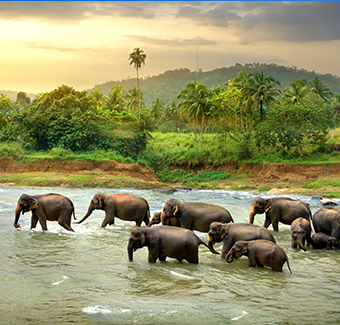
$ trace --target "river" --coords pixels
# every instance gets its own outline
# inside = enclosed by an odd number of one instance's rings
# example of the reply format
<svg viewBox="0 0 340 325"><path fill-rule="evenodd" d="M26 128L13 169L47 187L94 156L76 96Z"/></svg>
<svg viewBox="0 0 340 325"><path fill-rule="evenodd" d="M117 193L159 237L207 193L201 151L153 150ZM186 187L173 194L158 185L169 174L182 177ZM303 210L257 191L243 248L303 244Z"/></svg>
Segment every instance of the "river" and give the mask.
<svg viewBox="0 0 340 325"><path fill-rule="evenodd" d="M105 212L97 210L82 224L71 224L76 233L67 232L55 222L48 222L48 232L42 232L39 222L35 230L30 230L30 212L20 216L21 230L13 227L16 203L21 194L40 194L54 192L67 196L73 201L78 220L84 215L94 194L99 192L110 193L124 192L144 197L149 202L151 214L162 209L164 203L171 198L187 201L217 204L229 210L236 222L247 222L251 201L259 194L246 192L201 190L193 191L182 190L175 192L151 190L115 189L22 188L0 187L0 324L99 324L238 324L340 324L340 251L313 250L310 246L305 253L291 248L290 226L279 224L279 232L273 233L277 242L287 253L293 274L290 274L285 263L282 273L273 272L270 268L248 268L246 257L242 257L229 264L203 246L199 246L199 264L182 263L170 258L165 262L147 263L148 248L141 248L134 253L134 262L128 262L127 244L131 228L135 223L116 219L115 224L104 229L100 227ZM320 208L319 201L306 196L285 195L308 203L313 213ZM255 215L255 224L263 225L265 215ZM206 243L208 234L196 232ZM214 246L219 252L222 246L218 243Z"/></svg>

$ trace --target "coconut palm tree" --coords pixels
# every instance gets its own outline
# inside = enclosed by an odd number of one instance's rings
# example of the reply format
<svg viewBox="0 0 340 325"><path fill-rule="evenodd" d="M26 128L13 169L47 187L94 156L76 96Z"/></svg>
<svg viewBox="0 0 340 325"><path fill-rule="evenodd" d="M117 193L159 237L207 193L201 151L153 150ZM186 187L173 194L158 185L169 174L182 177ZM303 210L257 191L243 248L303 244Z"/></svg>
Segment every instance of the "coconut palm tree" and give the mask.
<svg viewBox="0 0 340 325"><path fill-rule="evenodd" d="M164 113L164 102L158 98L157 99L153 101L150 107L150 113L152 117L155 121L156 122L160 121Z"/></svg>
<svg viewBox="0 0 340 325"><path fill-rule="evenodd" d="M289 87L288 87L283 90L284 95L282 99L283 104L284 103L289 102L287 103L293 104L298 103L308 107L311 103L307 96L310 90L306 87L306 80L298 80L291 83L290 82Z"/></svg>
<svg viewBox="0 0 340 325"><path fill-rule="evenodd" d="M270 102L274 101L276 96L280 95L281 91L278 87L282 86L279 81L277 81L271 76L264 78L263 72L260 73L256 73L253 78L249 79L249 93L251 96L254 103L256 109L260 106L261 121L263 121L263 105L265 104L269 105Z"/></svg>
<svg viewBox="0 0 340 325"><path fill-rule="evenodd" d="M129 54L130 65L132 65L133 63L135 70L136 68L137 76L137 85L139 97L139 119L140 121L141 99L140 94L139 77L138 70L141 68L142 64L145 64L146 56L143 51L139 48L135 48L133 52Z"/></svg>
<svg viewBox="0 0 340 325"><path fill-rule="evenodd" d="M138 91L136 87L135 87L131 89L130 89L125 97L127 100L128 101L127 106L129 110L130 111L134 113L135 112L139 109L139 120L140 120L140 113L141 113L139 108L140 106L140 105L144 107L145 105L143 99L143 93L139 92Z"/></svg>
<svg viewBox="0 0 340 325"><path fill-rule="evenodd" d="M189 122L194 123L195 129L195 139L196 149L198 148L197 143L197 133L196 128L199 123L201 134L201 151L203 148L203 126L208 120L208 116L207 114L210 108L210 98L212 97L212 93L205 85L195 81L189 83L186 88L181 91L179 95L175 98L181 102L177 105L180 109L180 114L182 118L186 117Z"/></svg>
<svg viewBox="0 0 340 325"><path fill-rule="evenodd" d="M111 90L109 94L106 102L104 106L105 109L110 109L108 110L113 111L115 110L119 112L123 111L124 108L126 104L125 101L125 89L121 86L117 85L117 86L111 88Z"/></svg>
<svg viewBox="0 0 340 325"><path fill-rule="evenodd" d="M312 92L315 93L326 102L333 96L333 94L330 90L327 85L324 81L320 81L318 77L317 77L309 82L309 86Z"/></svg>
<svg viewBox="0 0 340 325"><path fill-rule="evenodd" d="M102 108L105 101L106 97L99 89L95 89L90 93L90 97L94 100L97 110L98 109Z"/></svg>
<svg viewBox="0 0 340 325"><path fill-rule="evenodd" d="M329 101L329 108L330 112L334 118L335 121L338 125L338 121L340 116L340 92L338 95L334 95Z"/></svg>

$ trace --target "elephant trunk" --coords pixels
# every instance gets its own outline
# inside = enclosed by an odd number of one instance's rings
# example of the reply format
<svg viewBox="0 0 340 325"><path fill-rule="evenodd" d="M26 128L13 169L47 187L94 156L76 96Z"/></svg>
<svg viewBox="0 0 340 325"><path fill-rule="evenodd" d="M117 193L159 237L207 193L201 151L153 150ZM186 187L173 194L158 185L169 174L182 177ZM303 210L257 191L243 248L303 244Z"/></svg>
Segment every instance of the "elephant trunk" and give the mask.
<svg viewBox="0 0 340 325"><path fill-rule="evenodd" d="M207 244L211 251L215 251L213 245L214 245L214 241L212 237L209 235L208 234L207 243Z"/></svg>
<svg viewBox="0 0 340 325"><path fill-rule="evenodd" d="M306 251L306 249L304 244L305 240L304 242L303 238L299 237L297 239L298 244L300 248L301 249L305 251Z"/></svg>
<svg viewBox="0 0 340 325"><path fill-rule="evenodd" d="M133 244L129 243L128 246L128 253L129 261L133 261L133 250L134 252Z"/></svg>
<svg viewBox="0 0 340 325"><path fill-rule="evenodd" d="M86 214L80 221L74 222L75 224L79 224L86 220L92 213L94 209L92 206L92 205L91 203Z"/></svg>
<svg viewBox="0 0 340 325"><path fill-rule="evenodd" d="M21 209L20 205L18 204L17 204L15 212L15 216L14 227L16 228L20 228L20 224L18 222L20 217Z"/></svg>
<svg viewBox="0 0 340 325"><path fill-rule="evenodd" d="M232 257L233 253L233 249L230 249L225 258L228 263L232 263L233 261L233 255Z"/></svg>
<svg viewBox="0 0 340 325"><path fill-rule="evenodd" d="M254 215L255 217L256 213L255 209L253 205L251 205L251 208L249 214L249 223L253 224L254 220Z"/></svg>

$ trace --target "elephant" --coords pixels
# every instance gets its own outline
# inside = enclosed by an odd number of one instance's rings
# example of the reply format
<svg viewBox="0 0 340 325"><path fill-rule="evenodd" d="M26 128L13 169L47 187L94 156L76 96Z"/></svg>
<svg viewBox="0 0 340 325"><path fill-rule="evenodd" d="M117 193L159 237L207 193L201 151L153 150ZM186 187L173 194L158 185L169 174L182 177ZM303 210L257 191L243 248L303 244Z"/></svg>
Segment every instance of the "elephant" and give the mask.
<svg viewBox="0 0 340 325"><path fill-rule="evenodd" d="M321 232L325 234L330 236L335 237L340 241L340 208L332 207L323 207L313 214L312 221L315 233Z"/></svg>
<svg viewBox="0 0 340 325"><path fill-rule="evenodd" d="M306 251L305 242L306 241L307 241L307 245L310 244L311 236L311 231L312 231L311 227L310 222L305 219L300 217L294 220L291 225L291 233L292 243L291 245L293 249L297 248L298 245L302 250Z"/></svg>
<svg viewBox="0 0 340 325"><path fill-rule="evenodd" d="M176 218L169 218L165 220L164 219L162 225L166 225L171 226L181 227L180 224ZM152 226L152 225L161 223L161 212L155 212L148 226Z"/></svg>
<svg viewBox="0 0 340 325"><path fill-rule="evenodd" d="M80 224L90 216L95 209L104 210L105 212L105 217L100 227L106 227L109 223L109 225L113 225L116 217L123 220L131 221L135 221L137 226L141 225L143 221L147 225L149 224L150 212L148 203L145 199L141 197L123 193L111 194L98 193L94 195L91 201L86 214L78 223Z"/></svg>
<svg viewBox="0 0 340 325"><path fill-rule="evenodd" d="M257 267L270 266L272 270L278 272L282 272L282 268L285 262L287 262L287 265L290 272L292 274L288 258L284 250L277 244L267 240L257 239L259 240L243 241L237 241L229 251L225 258L228 263L233 263L233 257L240 257L244 255L248 257L248 267Z"/></svg>
<svg viewBox="0 0 340 325"><path fill-rule="evenodd" d="M260 197L256 197L253 201L251 205L249 216L249 223L253 224L255 215L265 213L265 218L264 227L268 228L271 223L275 232L279 230L279 222L289 225L296 219L300 217L304 218L310 222L312 215L309 206L303 202L289 198L281 197L274 197L266 199Z"/></svg>
<svg viewBox="0 0 340 325"><path fill-rule="evenodd" d="M161 261L165 261L167 257L174 258L180 261L185 260L190 263L198 264L198 246L201 244L205 245L213 254L218 254L214 249L209 248L207 244L202 241L195 233L189 230L178 227L169 226L149 227L140 227L136 226L132 228L128 243L128 256L130 261L133 261L133 252L140 248L147 246L149 251L148 260L149 263L155 263L158 259Z"/></svg>
<svg viewBox="0 0 340 325"><path fill-rule="evenodd" d="M313 248L316 249L321 249L326 248L327 250L331 250L332 248L339 249L340 249L340 245L339 241L340 240L335 237L327 235L321 232L317 232L319 233L315 233L311 238L311 243Z"/></svg>
<svg viewBox="0 0 340 325"><path fill-rule="evenodd" d="M69 231L75 231L71 228L71 224L72 214L75 220L75 211L73 203L70 199L62 195L53 193L37 195L32 195L22 194L18 200L15 212L15 216L14 227L20 228L20 224L18 222L20 217L20 213L24 214L25 212L32 211L31 224L31 229L35 228L38 221L44 231L47 231L47 221L58 221L59 225L60 225Z"/></svg>
<svg viewBox="0 0 340 325"><path fill-rule="evenodd" d="M224 258L233 245L238 241L242 240L246 241L258 239L262 239L270 241L276 243L275 239L271 232L267 229L261 226L254 225L247 223L227 223L213 222L210 226L208 234L208 245L212 250L214 243L223 241L221 257Z"/></svg>
<svg viewBox="0 0 340 325"><path fill-rule="evenodd" d="M232 222L233 224L234 221L229 211L224 208L220 206L211 204L196 202L185 202L174 199L169 199L165 204L162 210L161 214L161 218L162 224L166 224L169 218L176 218L182 228L192 230L196 230L202 232L208 232L210 224L215 221L226 223Z"/></svg>

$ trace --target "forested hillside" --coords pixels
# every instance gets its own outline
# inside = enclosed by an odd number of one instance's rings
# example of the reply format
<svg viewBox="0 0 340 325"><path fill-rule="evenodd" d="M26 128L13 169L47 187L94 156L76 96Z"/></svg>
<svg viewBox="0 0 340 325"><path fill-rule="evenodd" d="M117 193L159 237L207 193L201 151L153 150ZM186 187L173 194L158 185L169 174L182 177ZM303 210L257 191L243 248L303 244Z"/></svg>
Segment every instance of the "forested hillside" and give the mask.
<svg viewBox="0 0 340 325"><path fill-rule="evenodd" d="M238 64L227 68L225 67L204 72L200 71L196 72L183 68L174 70L170 70L156 76L146 77L140 80L140 86L143 93L146 106L150 106L152 102L158 98L166 104L171 103L183 88L191 81L197 81L204 84L209 88L213 88L217 86L221 86L228 81L229 78L235 78L238 74L241 71L253 74L263 72L265 76L269 75L281 83L281 89L285 88L293 81L301 79L305 79L309 81L317 77L322 81L326 82L330 90L335 94L340 93L340 77L329 74L319 74L314 71L308 71L304 69L296 69L296 67L290 67L280 66L276 64L253 63L244 65ZM137 83L135 77L118 81L110 81L103 84L95 85L90 91L98 89L108 96L111 89L117 85L121 86L127 91L135 87Z"/></svg>

